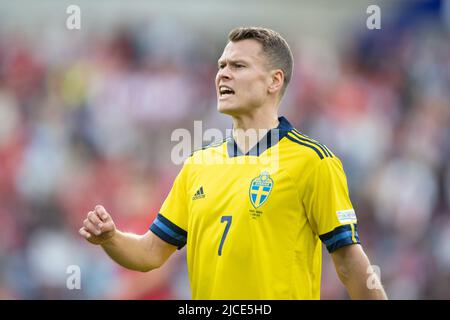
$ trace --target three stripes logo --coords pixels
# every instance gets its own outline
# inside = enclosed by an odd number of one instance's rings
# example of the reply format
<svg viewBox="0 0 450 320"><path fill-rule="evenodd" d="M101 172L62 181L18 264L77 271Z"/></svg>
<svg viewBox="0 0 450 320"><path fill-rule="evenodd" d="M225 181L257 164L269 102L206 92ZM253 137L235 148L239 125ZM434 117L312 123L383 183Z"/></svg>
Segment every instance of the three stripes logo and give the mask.
<svg viewBox="0 0 450 320"><path fill-rule="evenodd" d="M200 199L205 197L204 191L203 190L203 186L201 186L194 195L192 199L195 200Z"/></svg>

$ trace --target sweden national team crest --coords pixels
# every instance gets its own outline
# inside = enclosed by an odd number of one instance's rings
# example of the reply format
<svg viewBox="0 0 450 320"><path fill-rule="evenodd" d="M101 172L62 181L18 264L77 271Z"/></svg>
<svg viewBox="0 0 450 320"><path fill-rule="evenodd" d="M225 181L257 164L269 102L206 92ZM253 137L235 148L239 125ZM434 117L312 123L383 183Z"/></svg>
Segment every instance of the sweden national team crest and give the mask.
<svg viewBox="0 0 450 320"><path fill-rule="evenodd" d="M250 200L254 208L256 209L266 202L269 196L274 184L268 172L262 172L261 175L255 178L251 182L249 192Z"/></svg>

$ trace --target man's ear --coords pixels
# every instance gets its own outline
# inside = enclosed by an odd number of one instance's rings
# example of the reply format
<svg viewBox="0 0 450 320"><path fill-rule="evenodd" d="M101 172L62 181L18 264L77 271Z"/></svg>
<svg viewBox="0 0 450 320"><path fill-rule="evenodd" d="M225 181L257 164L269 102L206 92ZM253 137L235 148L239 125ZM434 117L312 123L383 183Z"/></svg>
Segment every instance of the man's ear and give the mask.
<svg viewBox="0 0 450 320"><path fill-rule="evenodd" d="M284 74L282 70L280 69L276 69L271 72L271 83L269 84L268 91L269 93L273 93L281 90L284 83Z"/></svg>

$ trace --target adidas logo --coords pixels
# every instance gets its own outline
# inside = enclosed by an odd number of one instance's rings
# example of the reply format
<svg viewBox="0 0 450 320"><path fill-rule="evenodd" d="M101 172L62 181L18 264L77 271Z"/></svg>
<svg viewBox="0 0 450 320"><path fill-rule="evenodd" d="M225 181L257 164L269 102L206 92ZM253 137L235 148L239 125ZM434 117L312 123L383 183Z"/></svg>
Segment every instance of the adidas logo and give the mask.
<svg viewBox="0 0 450 320"><path fill-rule="evenodd" d="M204 191L203 190L203 186L201 186L194 195L192 199L195 200L200 199L205 197Z"/></svg>

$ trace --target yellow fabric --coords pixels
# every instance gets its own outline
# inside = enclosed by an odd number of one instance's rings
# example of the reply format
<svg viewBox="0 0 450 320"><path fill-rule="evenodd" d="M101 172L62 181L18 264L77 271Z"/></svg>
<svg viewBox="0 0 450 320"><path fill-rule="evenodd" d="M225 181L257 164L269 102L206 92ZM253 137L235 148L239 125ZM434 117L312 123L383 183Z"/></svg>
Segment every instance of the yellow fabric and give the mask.
<svg viewBox="0 0 450 320"><path fill-rule="evenodd" d="M352 209L345 175L340 160L328 150L318 149L323 158L309 146L318 146L313 142L305 142L306 146L295 143L296 136L289 134L258 156L246 156L230 157L227 151L227 142L195 152L185 163L160 211L160 215L187 232L187 263L193 299L320 299L321 264L322 246L318 236L332 231L337 227L350 223L340 221L337 212ZM256 183L255 187L256 199L252 204L252 180L265 185L270 191L266 191ZM204 194L198 197L201 186ZM256 208L264 196L266 200ZM218 251L222 240L221 256ZM354 238L354 229L350 236Z"/></svg>

